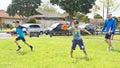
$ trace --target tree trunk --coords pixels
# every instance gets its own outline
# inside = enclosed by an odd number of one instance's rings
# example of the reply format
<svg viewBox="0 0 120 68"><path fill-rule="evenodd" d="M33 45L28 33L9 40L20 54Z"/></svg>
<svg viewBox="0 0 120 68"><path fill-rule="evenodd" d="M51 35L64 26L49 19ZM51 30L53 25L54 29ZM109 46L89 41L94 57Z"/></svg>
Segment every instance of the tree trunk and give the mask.
<svg viewBox="0 0 120 68"><path fill-rule="evenodd" d="M70 26L72 26L73 16L73 14L69 14Z"/></svg>

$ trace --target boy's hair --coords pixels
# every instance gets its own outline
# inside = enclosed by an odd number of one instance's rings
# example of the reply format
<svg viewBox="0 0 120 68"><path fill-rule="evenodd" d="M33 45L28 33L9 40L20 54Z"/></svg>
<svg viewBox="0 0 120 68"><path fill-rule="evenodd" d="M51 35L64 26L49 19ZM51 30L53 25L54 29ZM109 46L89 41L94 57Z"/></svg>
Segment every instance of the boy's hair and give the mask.
<svg viewBox="0 0 120 68"><path fill-rule="evenodd" d="M19 24L21 22L17 21L13 21L13 23L18 23Z"/></svg>
<svg viewBox="0 0 120 68"><path fill-rule="evenodd" d="M74 20L73 23L75 24L79 24L79 21L78 20Z"/></svg>

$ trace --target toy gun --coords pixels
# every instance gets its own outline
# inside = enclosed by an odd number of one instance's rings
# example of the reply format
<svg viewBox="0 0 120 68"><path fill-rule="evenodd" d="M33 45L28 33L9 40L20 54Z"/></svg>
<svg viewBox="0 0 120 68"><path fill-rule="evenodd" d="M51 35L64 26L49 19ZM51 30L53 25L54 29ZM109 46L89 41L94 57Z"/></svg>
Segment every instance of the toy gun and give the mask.
<svg viewBox="0 0 120 68"><path fill-rule="evenodd" d="M62 30L66 30L68 27L68 25L66 24L62 24L61 28Z"/></svg>

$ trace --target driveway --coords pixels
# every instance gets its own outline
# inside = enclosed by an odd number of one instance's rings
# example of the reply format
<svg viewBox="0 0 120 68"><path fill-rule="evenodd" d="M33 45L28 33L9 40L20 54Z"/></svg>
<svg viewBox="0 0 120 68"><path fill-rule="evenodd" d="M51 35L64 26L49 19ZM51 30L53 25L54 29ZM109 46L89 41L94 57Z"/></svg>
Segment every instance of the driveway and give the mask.
<svg viewBox="0 0 120 68"><path fill-rule="evenodd" d="M13 37L9 34L3 33L1 31L0 35L0 38L10 38Z"/></svg>

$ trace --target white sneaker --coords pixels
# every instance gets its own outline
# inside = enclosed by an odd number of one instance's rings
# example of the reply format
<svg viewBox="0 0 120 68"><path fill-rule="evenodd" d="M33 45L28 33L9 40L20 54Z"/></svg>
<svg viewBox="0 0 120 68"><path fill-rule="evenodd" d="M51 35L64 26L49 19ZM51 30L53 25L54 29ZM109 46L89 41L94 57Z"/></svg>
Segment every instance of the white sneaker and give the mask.
<svg viewBox="0 0 120 68"><path fill-rule="evenodd" d="M88 55L85 55L86 58L89 58Z"/></svg>
<svg viewBox="0 0 120 68"><path fill-rule="evenodd" d="M109 51L114 49L114 46L110 46L107 50Z"/></svg>
<svg viewBox="0 0 120 68"><path fill-rule="evenodd" d="M114 46L110 46L110 50L113 50L114 48Z"/></svg>
<svg viewBox="0 0 120 68"><path fill-rule="evenodd" d="M73 56L69 55L70 58L73 58Z"/></svg>

